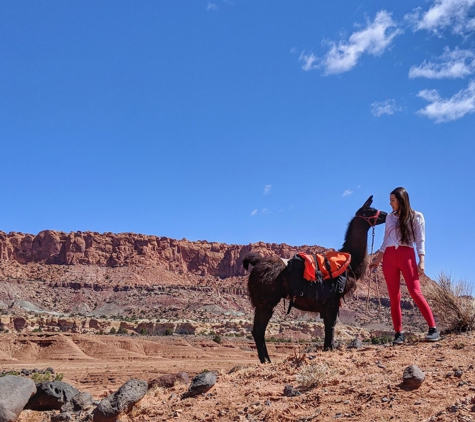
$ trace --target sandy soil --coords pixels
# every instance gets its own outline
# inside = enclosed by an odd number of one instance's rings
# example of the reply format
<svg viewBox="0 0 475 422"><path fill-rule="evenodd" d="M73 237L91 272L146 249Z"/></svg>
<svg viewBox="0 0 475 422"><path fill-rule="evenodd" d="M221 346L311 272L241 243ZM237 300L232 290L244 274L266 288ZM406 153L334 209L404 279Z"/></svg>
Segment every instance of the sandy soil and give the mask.
<svg viewBox="0 0 475 422"><path fill-rule="evenodd" d="M215 371L218 375L217 383L208 393L192 398L182 399L181 395L188 390L188 385L176 384L173 388L151 388L147 394L122 421L328 421L337 419L361 421L475 421L475 336L471 334L450 334L438 343L421 342L422 332L402 346L364 344L362 349L351 349L342 344L339 351L324 352L315 343L270 343L269 350L273 364L259 365L252 342L244 338L223 339L222 345L209 339L190 336L151 337L146 339L133 337L55 334L16 341L14 335L0 334L0 369L45 368L49 366L64 374L64 380L82 391L88 391L96 398L100 398L116 389L131 377L149 380L163 374L174 374L184 371L191 377L205 370ZM402 385L403 370L411 364L417 365L427 376L419 389L411 390ZM51 420L44 413L23 411L20 418L21 422L44 421ZM299 391L300 395L289 397L284 394L284 388L289 385ZM320 380L314 386L306 387L311 375Z"/></svg>

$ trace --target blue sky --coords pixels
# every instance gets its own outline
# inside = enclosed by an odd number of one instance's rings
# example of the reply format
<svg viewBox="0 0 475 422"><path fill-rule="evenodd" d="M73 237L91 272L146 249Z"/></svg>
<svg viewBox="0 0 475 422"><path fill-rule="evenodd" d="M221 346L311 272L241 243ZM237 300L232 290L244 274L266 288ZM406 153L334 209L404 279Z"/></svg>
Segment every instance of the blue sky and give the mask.
<svg viewBox="0 0 475 422"><path fill-rule="evenodd" d="M413 208L424 213L426 220L426 272L434 279L442 270L456 279L475 283L472 258L475 254L473 174L475 114L475 0L338 1L242 0L80 1L3 1L0 8L0 187L1 191L0 230L33 233L46 229L67 231L130 232L169 237L246 244L259 241L340 248L348 221L368 197L374 194L374 206L389 212L389 191L400 185L409 190ZM382 242L383 227L376 229L376 246Z"/></svg>

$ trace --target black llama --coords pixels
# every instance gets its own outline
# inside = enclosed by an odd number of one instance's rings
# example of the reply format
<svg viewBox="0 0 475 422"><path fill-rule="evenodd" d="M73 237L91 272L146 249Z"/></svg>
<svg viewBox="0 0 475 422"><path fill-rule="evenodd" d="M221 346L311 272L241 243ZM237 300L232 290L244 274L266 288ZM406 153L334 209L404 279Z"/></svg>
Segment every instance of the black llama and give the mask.
<svg viewBox="0 0 475 422"><path fill-rule="evenodd" d="M370 228L385 222L387 213L370 207L373 198L371 195L350 222L347 229L344 243L340 251L351 254L351 263L348 270L347 283L342 294L324 301L314 297L304 297L298 296L291 298L291 291L295 291L290 284L289 274L286 264L278 257L262 257L257 254L249 254L243 261L243 266L247 271L249 264L253 266L249 276L248 285L250 300L255 309L253 329L252 333L256 346L259 358L261 363L270 362L265 340L265 331L274 309L281 299L286 298L293 299L293 306L300 310L319 313L323 319L325 335L324 344L324 350L332 350L334 346L334 330L339 310L340 298L356 289L356 283L365 273L367 264L366 260L367 252L367 235Z"/></svg>

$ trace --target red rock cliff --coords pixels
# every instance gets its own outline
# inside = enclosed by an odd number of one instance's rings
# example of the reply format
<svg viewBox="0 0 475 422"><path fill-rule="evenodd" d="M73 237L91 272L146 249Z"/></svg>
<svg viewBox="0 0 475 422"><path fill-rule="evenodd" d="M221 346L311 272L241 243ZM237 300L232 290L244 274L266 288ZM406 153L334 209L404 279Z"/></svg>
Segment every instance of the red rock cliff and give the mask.
<svg viewBox="0 0 475 422"><path fill-rule="evenodd" d="M217 242L178 240L169 238L129 233L120 234L89 232L73 232L69 233L46 230L35 235L12 232L8 234L0 231L0 260L15 261L21 264L35 263L65 265L93 265L103 267L118 267L153 264L174 272L227 277L245 275L241 260L251 251L265 255L277 255L288 259L298 252L319 252L325 249L317 246L306 246L294 247L284 244L269 244L262 242L246 245L229 245Z"/></svg>

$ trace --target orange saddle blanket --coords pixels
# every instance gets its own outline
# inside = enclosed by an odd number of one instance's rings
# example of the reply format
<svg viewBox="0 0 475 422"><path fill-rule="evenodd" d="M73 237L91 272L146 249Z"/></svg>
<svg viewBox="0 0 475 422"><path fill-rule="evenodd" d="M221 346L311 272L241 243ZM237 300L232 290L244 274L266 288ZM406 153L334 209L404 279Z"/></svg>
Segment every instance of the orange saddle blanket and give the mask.
<svg viewBox="0 0 475 422"><path fill-rule="evenodd" d="M347 253L335 251L330 251L324 254L316 254L316 258L318 263L318 267L322 274L323 281L324 280L335 278L346 271L351 261L351 255ZM309 281L316 281L316 272L317 268L313 255L304 253L298 253L299 256L304 259L305 267L303 277Z"/></svg>

